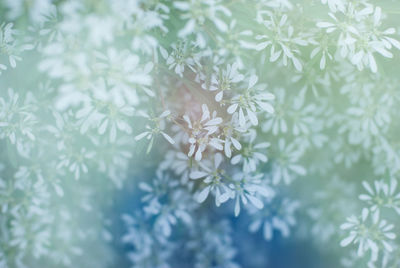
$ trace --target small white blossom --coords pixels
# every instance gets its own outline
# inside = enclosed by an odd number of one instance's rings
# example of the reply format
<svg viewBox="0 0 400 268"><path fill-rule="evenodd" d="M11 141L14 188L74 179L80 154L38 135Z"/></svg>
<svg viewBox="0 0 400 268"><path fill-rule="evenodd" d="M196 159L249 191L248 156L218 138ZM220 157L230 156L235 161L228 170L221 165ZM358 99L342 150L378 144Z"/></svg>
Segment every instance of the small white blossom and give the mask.
<svg viewBox="0 0 400 268"><path fill-rule="evenodd" d="M244 76L238 72L238 65L239 64L235 63L227 66L226 70L219 71L218 75L213 74L211 78L211 84L209 88L210 91L218 91L218 92L215 96L215 100L220 103L223 98L223 95L225 90L231 90L231 88L235 85L232 85L238 83L244 79Z"/></svg>
<svg viewBox="0 0 400 268"><path fill-rule="evenodd" d="M359 257L364 255L367 251L371 250L371 260L374 261L377 259L379 251L382 250L392 251L393 249L390 241L396 238L395 234L391 232L394 227L394 224L388 224L386 220L380 219L380 214L378 210L376 211L369 217L370 213L368 209L364 208L362 212L362 216L358 218L354 216L349 217L346 223L341 225L341 229L345 230L349 230L349 235L341 241L341 246L345 247L351 244L358 244L358 248L357 253Z"/></svg>
<svg viewBox="0 0 400 268"><path fill-rule="evenodd" d="M230 114L237 113L239 120L239 124L242 128L246 125L246 121L249 120L253 126L258 125L258 121L256 113L258 108L269 113L274 113L274 109L271 104L266 101L274 100L274 96L270 93L258 93L254 87L258 80L258 78L256 75L252 75L249 80L248 86L244 93L239 95L234 96L231 101L233 103L228 107L227 112ZM247 117L246 119L244 111L246 112Z"/></svg>
<svg viewBox="0 0 400 268"><path fill-rule="evenodd" d="M190 136L188 141L190 145L188 156L191 157L194 155L196 161L200 161L202 158L202 154L208 146L210 146L218 150L223 150L222 140L211 136L213 134L219 130L219 125L223 122L222 118L216 116L216 111L211 116L207 105L203 104L202 107L202 114L201 118L197 120L192 122L188 115L184 115L183 117L187 124L190 131Z"/></svg>
<svg viewBox="0 0 400 268"><path fill-rule="evenodd" d="M226 174L225 170L221 169L220 166L223 160L222 154L218 153L214 155L214 161L210 167L200 161L199 165L201 168L201 170L195 170L190 173L190 178L196 180L204 178L203 182L207 185L196 194L196 200L200 203L204 202L207 198L211 191L215 196L215 203L217 207L221 204L225 202L230 198L231 194L231 189L228 187Z"/></svg>
<svg viewBox="0 0 400 268"><path fill-rule="evenodd" d="M266 155L266 150L270 145L270 143L266 142L262 142L264 143L260 143L253 145L254 144L250 143L247 145L243 146L239 153L233 157L232 156L231 162L234 166L235 165L239 163L243 163L243 171L247 173L256 171L257 167L260 162L267 162L268 159Z"/></svg>
<svg viewBox="0 0 400 268"><path fill-rule="evenodd" d="M274 194L273 190L269 186L263 185L261 180L263 176L263 174L253 176L245 173L238 173L233 176L233 182L229 186L232 190L231 194L231 198L236 200L235 201L234 213L237 217L240 213L240 203L247 205L249 200L254 207L258 209L263 209L264 205L263 201L257 196L260 195L267 198L271 198Z"/></svg>
<svg viewBox="0 0 400 268"><path fill-rule="evenodd" d="M141 116L145 117L146 118L150 121L152 122L153 126L147 125L146 126L147 131L145 131L135 136L135 140L137 141L142 139L145 138L150 141L147 151L149 152L151 150L154 140L154 136L160 134L166 139L169 143L174 144L175 142L168 134L164 132L165 124L164 119L171 115L171 111L167 110L163 112L158 116L154 117L152 117L142 111Z"/></svg>
<svg viewBox="0 0 400 268"><path fill-rule="evenodd" d="M295 212L299 209L300 203L296 201L285 198L283 200L278 198L279 197L270 196L266 205L265 208L259 211L257 210L249 210L254 220L249 227L249 232L257 232L261 227L264 239L268 241L272 239L273 237L274 230L278 230L282 235L284 237L288 237L290 234L290 228L296 225Z"/></svg>
<svg viewBox="0 0 400 268"><path fill-rule="evenodd" d="M376 211L383 207L392 208L400 215L400 193L396 193L397 182L393 177L388 184L383 180L378 180L374 181L373 188L369 183L364 180L362 184L367 192L366 194L360 194L359 199L364 201L370 205L371 211Z"/></svg>

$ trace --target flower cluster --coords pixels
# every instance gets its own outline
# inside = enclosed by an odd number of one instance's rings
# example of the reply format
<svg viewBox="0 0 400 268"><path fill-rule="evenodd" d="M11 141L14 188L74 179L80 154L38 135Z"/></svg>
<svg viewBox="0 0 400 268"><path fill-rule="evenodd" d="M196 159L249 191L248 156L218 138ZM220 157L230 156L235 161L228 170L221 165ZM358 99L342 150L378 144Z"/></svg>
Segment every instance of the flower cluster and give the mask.
<svg viewBox="0 0 400 268"><path fill-rule="evenodd" d="M400 79L396 72L399 66L400 46L398 31L400 4L395 1L351 0L263 0L259 1L185 0L176 1L154 0L76 0L62 1L40 0L2 0L0 4L0 268L49 267L116 267L159 268L180 267L213 268L264 267L277 266L272 248L284 239L288 242L306 240L310 249L316 245L337 260L331 267L389 268L399 266L400 242L399 238L400 192L398 188L400 161L399 131ZM252 249L252 241L259 243L263 253Z"/></svg>

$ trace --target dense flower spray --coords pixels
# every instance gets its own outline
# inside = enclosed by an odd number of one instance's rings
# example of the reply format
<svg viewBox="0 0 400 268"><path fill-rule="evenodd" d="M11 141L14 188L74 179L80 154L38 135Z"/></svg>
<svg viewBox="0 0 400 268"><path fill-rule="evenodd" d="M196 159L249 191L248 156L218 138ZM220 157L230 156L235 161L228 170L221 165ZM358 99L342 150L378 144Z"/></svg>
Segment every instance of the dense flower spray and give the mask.
<svg viewBox="0 0 400 268"><path fill-rule="evenodd" d="M245 250L241 244L253 239L272 248L279 239L306 241L327 254L332 254L338 262L326 267L394 268L400 266L400 216L400 146L399 131L400 79L399 2L392 0L251 0L247 1L197 0L174 1L160 0L73 0L63 1L41 0L0 0L0 268L51 267L121 267L154 268L187 267L205 268L272 267L274 254Z"/></svg>

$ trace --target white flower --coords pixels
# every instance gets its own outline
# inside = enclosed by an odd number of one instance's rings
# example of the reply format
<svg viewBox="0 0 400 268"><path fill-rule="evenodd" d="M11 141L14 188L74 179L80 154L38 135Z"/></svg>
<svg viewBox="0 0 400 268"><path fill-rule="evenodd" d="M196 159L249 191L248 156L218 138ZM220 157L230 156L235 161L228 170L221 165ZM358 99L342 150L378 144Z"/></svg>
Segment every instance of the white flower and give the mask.
<svg viewBox="0 0 400 268"><path fill-rule="evenodd" d="M347 120L339 129L339 133L348 132L349 142L352 144L361 144L365 147L368 147L372 138L382 136L387 130L391 122L390 106L387 105L384 97L376 98L369 94L365 94L358 102L349 107L346 112L348 116Z"/></svg>
<svg viewBox="0 0 400 268"><path fill-rule="evenodd" d="M233 177L233 182L229 186L232 190L230 198L235 199L234 215L237 216L240 214L240 205L241 201L246 206L249 200L251 204L258 209L262 209L264 207L264 203L261 201L257 195L259 194L267 198L273 197L274 193L270 187L263 185L261 180L264 174L259 174L254 176L244 173L236 173Z"/></svg>
<svg viewBox="0 0 400 268"><path fill-rule="evenodd" d="M217 54L224 58L227 57L234 57L234 61L238 66L241 70L245 67L244 60L248 54L248 49L251 49L255 46L251 42L250 38L253 34L252 30L248 29L243 30L238 24L236 19L232 19L229 25L229 28L226 33L216 36L219 49Z"/></svg>
<svg viewBox="0 0 400 268"><path fill-rule="evenodd" d="M275 136L281 133L286 133L288 130L288 116L287 112L290 105L285 103L287 98L285 89L281 88L277 88L273 91L276 97L276 101L274 103L274 114L266 114L266 119L262 125L262 129L264 132L268 132L272 130L272 132Z"/></svg>
<svg viewBox="0 0 400 268"><path fill-rule="evenodd" d="M154 137L159 134L160 134L171 144L175 144L175 142L168 134L164 132L165 124L164 119L171 115L171 111L167 110L163 112L158 116L152 117L147 114L143 112L140 113L140 115L146 118L150 121L152 122L153 126L147 125L146 126L147 131L145 131L134 137L136 141L140 140L144 138L150 140L147 151L148 153L151 149L154 141Z"/></svg>
<svg viewBox="0 0 400 268"><path fill-rule="evenodd" d="M191 187L190 183L188 182L190 170L192 165L191 160L187 155L182 152L174 150L172 150L167 152L165 158L160 164L158 168L162 170L172 170L176 175L180 176L181 180L181 183L189 187Z"/></svg>
<svg viewBox="0 0 400 268"><path fill-rule="evenodd" d="M313 59L317 54L321 54L321 58L319 64L321 70L325 69L327 61L327 59L333 60L333 57L329 51L328 40L325 38L319 42L313 41L315 40L310 41L310 43L318 45L311 51L310 58Z"/></svg>
<svg viewBox="0 0 400 268"><path fill-rule="evenodd" d="M213 74L211 78L211 85L209 86L209 90L212 91L217 91L219 92L215 95L215 99L217 102L221 102L225 90L231 90L234 85L232 85L238 83L243 80L244 76L238 72L238 65L239 64L235 63L231 65L228 64L226 70L217 70L219 74L217 75Z"/></svg>
<svg viewBox="0 0 400 268"><path fill-rule="evenodd" d="M359 199L364 201L370 205L371 211L376 211L383 207L392 208L400 215L400 193L396 193L397 183L396 179L392 178L388 184L383 180L379 180L374 181L373 188L369 183L365 181L361 182L366 191L367 189L367 194L360 194Z"/></svg>
<svg viewBox="0 0 400 268"><path fill-rule="evenodd" d="M316 120L317 107L314 103L306 105L305 102L305 91L300 92L298 95L288 96L285 89L281 88L275 89L276 100L274 104L275 110L275 114L266 114L266 119L261 129L265 132L271 131L275 135L291 132L295 136L310 134L312 128L316 126L318 122Z"/></svg>
<svg viewBox="0 0 400 268"><path fill-rule="evenodd" d="M191 157L195 154L195 160L199 162L202 158L202 154L208 146L210 146L218 150L223 150L222 140L218 138L210 136L219 130L219 125L223 122L222 118L216 116L216 112L211 116L206 104L202 104L202 115L200 119L192 122L188 116L184 115L183 117L187 124L190 131L190 136L188 141L190 145L188 156Z"/></svg>
<svg viewBox="0 0 400 268"><path fill-rule="evenodd" d="M207 198L211 191L215 196L215 203L217 207L221 204L225 202L229 199L231 195L231 191L227 185L227 179L225 176L226 171L220 168L223 159L222 154L218 153L214 155L214 160L212 164L208 166L205 163L199 162L200 170L195 170L190 173L190 178L195 180L202 179L206 185L203 189L199 190L196 194L196 200L200 203L204 202Z"/></svg>
<svg viewBox="0 0 400 268"><path fill-rule="evenodd" d="M205 47L205 41L203 35L200 34L198 28L201 28L205 24L206 20L210 21L215 25L217 29L223 32L227 32L228 28L227 24L219 17L220 15L231 16L231 11L219 3L221 1L211 0L191 0L187 1L174 1L173 6L178 9L182 12L181 18L187 21L183 28L178 32L178 37L185 37L193 33L197 33L197 41L201 47Z"/></svg>
<svg viewBox="0 0 400 268"><path fill-rule="evenodd" d="M379 250L391 252L393 248L390 241L396 238L396 235L390 231L394 228L394 224L388 224L386 220L379 220L380 214L378 210L373 213L370 221L367 221L369 215L371 214L368 209L364 208L362 211L362 216L358 218L354 216L347 218L347 222L341 225L341 229L350 231L348 236L341 241L341 246L345 247L351 244L358 244L358 248L357 253L359 257L364 255L369 249L371 252L371 261L375 261L378 256Z"/></svg>
<svg viewBox="0 0 400 268"><path fill-rule="evenodd" d="M0 55L5 54L8 58L9 63L12 68L15 68L17 64L17 61L21 61L23 59L18 55L25 50L29 50L33 49L33 46L29 44L19 45L16 40L15 36L17 32L13 27L13 23L6 23L4 22L0 24ZM6 70L8 66L0 63L0 75L2 70Z"/></svg>
<svg viewBox="0 0 400 268"><path fill-rule="evenodd" d="M199 59L198 55L194 54L192 47L186 42L180 42L177 44L172 44L171 46L173 50L168 56L167 50L160 46L159 49L162 56L165 59L169 69L174 69L175 73L182 77L185 70L185 66L189 67L193 72L197 72L195 68L200 66Z"/></svg>
<svg viewBox="0 0 400 268"><path fill-rule="evenodd" d="M381 16L382 12L380 7L376 7L374 11L371 5L365 4L364 8L360 10L356 9L352 4L349 4L345 13L345 10L341 10L347 18L351 18L353 23L344 23L333 14L329 13L334 22L318 22L317 26L325 29L329 34L339 30L338 47L343 58L347 57L360 71L365 67L369 67L373 73L377 73L377 65L374 53L376 52L387 58L392 58L393 54L389 50L394 46L400 50L400 42L386 35L390 35L395 33L395 29L391 27L381 32L378 28L381 23ZM372 24L367 21L372 19ZM326 64L321 62L321 66Z"/></svg>
<svg viewBox="0 0 400 268"><path fill-rule="evenodd" d="M269 113L273 113L274 111L273 107L267 101L273 100L275 96L270 93L257 93L254 87L258 80L258 78L256 75L252 75L249 80L248 87L243 94L237 95L231 99L232 104L228 107L227 111L230 115L236 112L238 114L239 122L240 127L244 127L246 124L247 119L246 119L244 111L247 113L247 117L250 121L252 125L258 125L258 121L256 113L258 108Z"/></svg>
<svg viewBox="0 0 400 268"><path fill-rule="evenodd" d="M301 165L297 163L302 155L303 155L303 151L297 148L295 143L286 144L285 140L282 137L278 142L278 155L274 159L272 166L272 180L274 184L278 184L283 180L284 184L289 184L298 176L304 176L307 172L305 168Z"/></svg>
<svg viewBox="0 0 400 268"><path fill-rule="evenodd" d="M249 232L257 232L262 226L262 231L264 239L268 241L272 239L273 237L274 230L278 230L282 235L284 237L288 237L290 234L290 228L295 226L296 222L295 215L296 210L299 208L300 204L298 201L289 200L288 198L281 199L277 197L269 197L266 206L260 211L251 209L250 212L253 218L253 222L249 226Z"/></svg>
<svg viewBox="0 0 400 268"><path fill-rule="evenodd" d="M243 146L239 154L235 155L231 160L231 164L235 165L239 163L243 163L243 167L242 167L244 172L247 173L256 171L257 167L260 162L267 162L268 159L266 155L266 151L265 149L269 147L270 143L266 142L260 143L253 145L251 141L249 144ZM258 152L261 150L263 152Z"/></svg>
<svg viewBox="0 0 400 268"><path fill-rule="evenodd" d="M149 75L153 68L153 62L148 62L142 67L140 64L140 57L137 55L132 53L128 50L117 50L113 47L109 47L106 54L98 53L95 54L99 61L97 63L95 67L99 69L100 73L105 73L104 78L107 83L107 85L111 87L114 95L119 94L128 104L133 105L138 103L138 97L136 91L131 89L142 89L145 93L151 97L155 97L155 93L148 87L152 84L152 77Z"/></svg>
<svg viewBox="0 0 400 268"><path fill-rule="evenodd" d="M225 125L222 129L223 138L224 144L224 150L226 157L231 158L232 154L231 144L236 150L240 150L242 149L242 145L239 141L239 134L237 133L241 133L245 132L245 129L238 127L237 124L238 119L237 118L237 114L234 114L231 121Z"/></svg>
<svg viewBox="0 0 400 268"><path fill-rule="evenodd" d="M332 12L336 12L338 10L343 12L345 7L345 2L344 4L343 0L321 0L322 4L328 4L329 7Z"/></svg>
<svg viewBox="0 0 400 268"><path fill-rule="evenodd" d="M76 116L78 120L78 125L80 125L80 131L83 135L88 131L90 127L97 127L98 134L102 135L109 131L109 142L114 143L117 138L117 130L130 134L132 133L132 129L127 120L128 118L133 116L134 112L133 107L125 104L123 100L116 99L112 101L112 97L107 91L104 84L96 88L96 95L92 101L85 103L83 108L77 111Z"/></svg>
<svg viewBox="0 0 400 268"><path fill-rule="evenodd" d="M87 174L89 170L87 161L91 159L95 156L95 152L93 151L89 151L85 148L81 148L79 152L71 152L67 151L66 153L62 153L59 157L59 162L57 166L57 168L67 167L69 172L73 174L75 179L78 180L81 176L82 172Z"/></svg>
<svg viewBox="0 0 400 268"><path fill-rule="evenodd" d="M156 216L154 228L166 237L170 236L172 232L171 226L176 225L179 219L186 224L192 224L192 219L189 212L193 207L194 209L193 203L190 202L192 198L189 193L178 188L178 184L165 174L160 171L156 173L156 178L152 180L152 184L150 185L144 182L139 183L139 188L146 193L142 200L146 205L143 210L148 214ZM167 199L163 198L168 195Z"/></svg>
<svg viewBox="0 0 400 268"><path fill-rule="evenodd" d="M340 20L332 13L327 14L332 18L334 22L318 22L317 27L325 29L328 34L330 34L336 31L339 31L339 37L337 42L338 48L340 51L340 55L344 58L351 52L359 34L359 31L351 24L346 23L342 24Z"/></svg>
<svg viewBox="0 0 400 268"><path fill-rule="evenodd" d="M263 24L267 30L267 34L261 35L256 35L256 40L264 40L255 47L257 51L264 50L266 47L271 46L270 53L270 62L274 62L282 56L282 60L285 67L288 63L288 60L291 60L294 66L298 71L302 71L303 66L300 60L300 52L297 46L303 46L307 45L307 41L304 40L300 37L294 37L294 27L290 25L287 28L287 35L284 28L288 18L286 14L282 15L279 21L272 12L266 11L264 13L268 15L268 18L266 19L261 18L259 22Z"/></svg>
<svg viewBox="0 0 400 268"><path fill-rule="evenodd" d="M16 144L18 150L20 154L24 155L26 151L24 147L25 142L29 140L33 141L37 140L34 134L34 127L37 122L37 119L34 113L36 108L27 96L23 102L20 98L20 95L13 90L14 89L8 88L8 101L0 97L0 139L8 138L11 144ZM33 97L29 93L28 96Z"/></svg>

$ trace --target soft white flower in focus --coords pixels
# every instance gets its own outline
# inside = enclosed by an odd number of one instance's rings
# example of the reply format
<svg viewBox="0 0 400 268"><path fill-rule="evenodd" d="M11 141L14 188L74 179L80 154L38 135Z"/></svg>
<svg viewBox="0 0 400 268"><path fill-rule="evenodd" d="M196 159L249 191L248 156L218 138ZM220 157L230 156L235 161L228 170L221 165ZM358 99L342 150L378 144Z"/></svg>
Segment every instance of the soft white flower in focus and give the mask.
<svg viewBox="0 0 400 268"><path fill-rule="evenodd" d="M247 130L238 126L238 121L237 114L233 114L231 121L226 124L222 129L223 138L224 144L224 150L226 157L231 158L232 154L232 144L234 149L238 150L242 150L242 146L239 141L240 135L240 133L243 133Z"/></svg>
<svg viewBox="0 0 400 268"><path fill-rule="evenodd" d="M219 92L215 95L215 99L217 102L221 102L225 90L231 90L232 86L237 83L243 80L244 76L238 72L238 65L239 64L235 63L231 65L228 64L226 70L222 70L217 69L218 73L218 75L214 74L212 75L211 80L211 84L209 88L210 91L217 91Z"/></svg>
<svg viewBox="0 0 400 268"><path fill-rule="evenodd" d="M188 44L188 42L179 42L176 44L172 44L171 46L173 50L169 55L167 50L160 46L159 48L161 55L164 59L169 69L174 69L175 73L182 77L185 70L185 66L189 67L192 71L196 73L196 67L200 67L199 59L198 55L193 52L192 44Z"/></svg>
<svg viewBox="0 0 400 268"><path fill-rule="evenodd" d="M195 156L195 161L200 161L202 158L202 154L208 146L210 146L218 150L223 150L222 140L211 135L219 130L219 126L223 121L221 117L217 117L215 111L211 116L208 108L206 104L202 104L202 115L200 119L192 122L188 115L184 115L183 117L187 124L190 131L190 136L188 141L190 145L190 148L188 154L189 157Z"/></svg>
<svg viewBox="0 0 400 268"><path fill-rule="evenodd" d="M287 22L288 16L284 14L278 19L275 14L269 11L264 12L269 17L266 19L261 18L259 22L264 25L267 30L267 34L259 35L256 36L256 40L262 40L262 42L256 45L255 49L259 51L263 50L271 45L269 62L274 62L282 56L282 61L285 67L288 65L289 60L292 62L297 71L302 71L303 65L300 60L300 51L297 46L306 46L308 42L300 36L294 36L295 31L292 25L287 26Z"/></svg>
<svg viewBox="0 0 400 268"><path fill-rule="evenodd" d="M256 113L258 108L266 112L270 113L274 113L274 109L269 102L275 98L273 94L266 92L257 92L254 87L258 80L258 78L256 75L252 75L249 80L248 88L241 94L234 96L231 101L233 103L228 107L227 111L229 114L238 113L239 123L240 127L244 127L248 118L252 125L258 125L258 121ZM247 118L244 116L246 111Z"/></svg>

